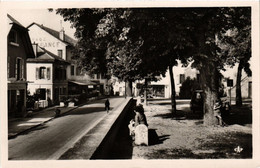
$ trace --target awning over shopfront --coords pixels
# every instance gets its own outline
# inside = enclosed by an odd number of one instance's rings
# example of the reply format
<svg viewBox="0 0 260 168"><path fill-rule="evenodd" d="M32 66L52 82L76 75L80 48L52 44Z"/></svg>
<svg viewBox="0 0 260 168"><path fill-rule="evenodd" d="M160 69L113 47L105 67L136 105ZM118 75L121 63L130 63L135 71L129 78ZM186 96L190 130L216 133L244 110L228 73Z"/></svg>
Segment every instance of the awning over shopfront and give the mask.
<svg viewBox="0 0 260 168"><path fill-rule="evenodd" d="M82 86L95 85L100 85L100 82L99 81L95 82L91 81L69 81L69 83L70 83Z"/></svg>

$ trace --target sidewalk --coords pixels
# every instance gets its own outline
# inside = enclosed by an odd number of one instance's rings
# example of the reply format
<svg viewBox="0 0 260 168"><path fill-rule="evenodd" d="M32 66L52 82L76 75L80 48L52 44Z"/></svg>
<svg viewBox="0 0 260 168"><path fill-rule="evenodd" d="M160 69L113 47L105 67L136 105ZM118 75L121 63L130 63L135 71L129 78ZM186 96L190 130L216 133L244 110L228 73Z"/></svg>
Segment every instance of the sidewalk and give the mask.
<svg viewBox="0 0 260 168"><path fill-rule="evenodd" d="M47 108L37 112L33 112L33 113L32 117L20 118L16 118L8 120L8 139L14 138L14 137L38 126L51 120L55 117L55 109L58 108L61 110L61 115L79 107L80 106L70 107L63 107L55 106L53 107Z"/></svg>
<svg viewBox="0 0 260 168"><path fill-rule="evenodd" d="M8 139L11 139L30 130L55 118L55 110L56 108L60 109L60 115L62 115L71 111L77 108L93 101L94 100L89 100L89 101L73 107L60 107L59 105L52 107L46 108L40 111L34 112L33 111L32 117L20 118L13 118L8 120Z"/></svg>

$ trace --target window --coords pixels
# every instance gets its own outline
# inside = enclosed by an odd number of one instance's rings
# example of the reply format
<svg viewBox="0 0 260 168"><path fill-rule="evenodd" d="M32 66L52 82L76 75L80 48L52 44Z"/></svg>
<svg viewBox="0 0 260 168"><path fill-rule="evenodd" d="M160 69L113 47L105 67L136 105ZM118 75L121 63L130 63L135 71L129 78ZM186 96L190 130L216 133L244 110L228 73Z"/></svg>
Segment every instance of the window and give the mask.
<svg viewBox="0 0 260 168"><path fill-rule="evenodd" d="M11 30L8 37L9 42L14 43L18 44L17 43L17 32L13 30Z"/></svg>
<svg viewBox="0 0 260 168"><path fill-rule="evenodd" d="M9 79L10 75L10 57L8 55L7 66L7 76Z"/></svg>
<svg viewBox="0 0 260 168"><path fill-rule="evenodd" d="M74 71L74 67L75 69L74 65L71 65L71 76L74 76L75 72Z"/></svg>
<svg viewBox="0 0 260 168"><path fill-rule="evenodd" d="M100 79L100 73L97 73L97 79Z"/></svg>
<svg viewBox="0 0 260 168"><path fill-rule="evenodd" d="M76 75L80 75L81 74L81 70L78 66L76 69Z"/></svg>
<svg viewBox="0 0 260 168"><path fill-rule="evenodd" d="M106 79L106 77L107 77L105 73L102 73L101 75L101 79Z"/></svg>
<svg viewBox="0 0 260 168"><path fill-rule="evenodd" d="M62 88L59 88L60 95L64 94L62 92Z"/></svg>
<svg viewBox="0 0 260 168"><path fill-rule="evenodd" d="M185 80L185 75L184 74L180 74L180 84L182 84Z"/></svg>
<svg viewBox="0 0 260 168"><path fill-rule="evenodd" d="M47 79L50 80L50 68L47 68Z"/></svg>
<svg viewBox="0 0 260 168"><path fill-rule="evenodd" d="M40 67L39 72L39 79L45 79L46 73L46 67Z"/></svg>
<svg viewBox="0 0 260 168"><path fill-rule="evenodd" d="M64 87L63 90L63 94L66 95L66 87Z"/></svg>
<svg viewBox="0 0 260 168"><path fill-rule="evenodd" d="M46 100L46 89L45 88L43 89L37 89L36 92L40 100Z"/></svg>
<svg viewBox="0 0 260 168"><path fill-rule="evenodd" d="M94 79L95 77L95 75L91 73L90 76L91 79Z"/></svg>
<svg viewBox="0 0 260 168"><path fill-rule="evenodd" d="M58 50L58 56L62 58L62 50Z"/></svg>
<svg viewBox="0 0 260 168"><path fill-rule="evenodd" d="M50 69L51 68L41 67L40 68L36 68L36 79L46 79L50 80L51 77L50 74L51 76L50 72L51 74Z"/></svg>
<svg viewBox="0 0 260 168"><path fill-rule="evenodd" d="M16 79L18 80L22 80L24 76L24 64L22 59L21 58L17 58L16 61Z"/></svg>
<svg viewBox="0 0 260 168"><path fill-rule="evenodd" d="M200 82L200 74L196 74L197 81Z"/></svg>

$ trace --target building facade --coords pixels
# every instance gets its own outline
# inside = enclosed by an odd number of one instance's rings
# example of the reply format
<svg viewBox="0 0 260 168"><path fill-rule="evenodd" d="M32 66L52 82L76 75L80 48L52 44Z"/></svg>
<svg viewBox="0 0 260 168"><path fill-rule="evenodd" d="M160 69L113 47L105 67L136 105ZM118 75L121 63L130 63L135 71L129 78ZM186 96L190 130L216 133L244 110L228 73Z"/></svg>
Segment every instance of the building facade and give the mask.
<svg viewBox="0 0 260 168"><path fill-rule="evenodd" d="M36 57L27 59L27 68L29 71L27 72L28 88L29 93L37 98L39 102L39 106L44 108L53 104L58 104L62 100L62 96L66 97L68 94L68 89L67 70L67 66L70 64L58 56L43 48L37 46L37 44L33 44Z"/></svg>
<svg viewBox="0 0 260 168"><path fill-rule="evenodd" d="M8 32L7 43L8 48L7 51L7 65L8 99L8 117L21 117L26 115L26 103L27 83L27 78L26 71L27 73L26 62L26 58L33 58L34 54L29 36L28 30L12 17L8 14L9 34Z"/></svg>
<svg viewBox="0 0 260 168"><path fill-rule="evenodd" d="M178 66L173 67L174 78L175 86L176 96L179 96L181 87L183 82L189 77L191 79L195 79L200 80L200 74L198 70L194 68L193 69L190 65L187 67L182 67L179 63ZM220 71L223 76L222 78L222 82L224 89L225 94L229 97L231 93L231 97L234 98L236 97L236 86L237 70L238 64L235 64L235 66L231 68L227 66L225 71ZM252 77L247 75L243 69L242 73L241 82L241 90L242 98L252 98ZM163 87L164 85L165 98L170 98L171 94L171 85L169 73L169 70L168 70L165 77L161 77L163 78L157 82L151 82L151 85L155 86L157 85L161 85L161 89L163 92ZM230 88L227 84L228 79L233 81L233 84Z"/></svg>
<svg viewBox="0 0 260 168"><path fill-rule="evenodd" d="M32 24L28 26L30 32L31 41L36 44L61 58L66 61L70 63L67 67L66 73L68 81L68 91L67 91L69 95L77 95L94 92L93 89L101 94L107 93L107 80L104 75L96 74L90 74L84 71L78 67L76 61L72 57L72 51L76 43L76 41L70 37L66 35L64 29L62 28L58 31L52 29L42 25L36 23L32 23Z"/></svg>

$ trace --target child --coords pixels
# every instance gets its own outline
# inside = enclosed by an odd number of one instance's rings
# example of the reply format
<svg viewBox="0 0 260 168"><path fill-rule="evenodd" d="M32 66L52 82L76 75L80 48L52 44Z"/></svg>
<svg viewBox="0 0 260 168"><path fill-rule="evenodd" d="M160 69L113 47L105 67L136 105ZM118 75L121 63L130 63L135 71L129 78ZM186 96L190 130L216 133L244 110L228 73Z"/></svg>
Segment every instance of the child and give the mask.
<svg viewBox="0 0 260 168"><path fill-rule="evenodd" d="M135 127L135 121L132 119L129 124L128 126L129 130L129 132L130 136L134 137L135 133L134 135Z"/></svg>

